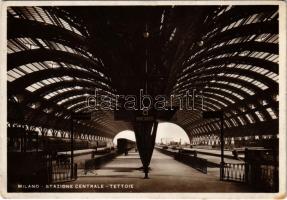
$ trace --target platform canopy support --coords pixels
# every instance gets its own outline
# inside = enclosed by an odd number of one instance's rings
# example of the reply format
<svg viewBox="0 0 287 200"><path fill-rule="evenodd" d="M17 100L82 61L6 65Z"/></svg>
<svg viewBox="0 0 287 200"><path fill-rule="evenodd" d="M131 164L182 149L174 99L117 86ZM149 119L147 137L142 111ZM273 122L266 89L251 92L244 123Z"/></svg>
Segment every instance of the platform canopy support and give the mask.
<svg viewBox="0 0 287 200"><path fill-rule="evenodd" d="M135 135L136 139L137 146L143 167L143 168L145 175L144 179L148 178L149 168L150 163L155 144L156 132L157 132L158 122L136 122L134 126Z"/></svg>

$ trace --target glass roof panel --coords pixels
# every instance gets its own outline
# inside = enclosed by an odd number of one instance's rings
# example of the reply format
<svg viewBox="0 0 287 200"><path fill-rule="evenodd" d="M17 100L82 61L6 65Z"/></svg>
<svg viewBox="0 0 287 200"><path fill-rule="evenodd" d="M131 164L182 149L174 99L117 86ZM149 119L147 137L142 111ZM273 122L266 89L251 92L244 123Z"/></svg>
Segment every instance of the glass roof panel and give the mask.
<svg viewBox="0 0 287 200"><path fill-rule="evenodd" d="M250 114L245 114L245 115L250 123L255 123L254 119L253 118Z"/></svg>
<svg viewBox="0 0 287 200"><path fill-rule="evenodd" d="M79 35L83 36L79 30L77 30L74 26L72 29L72 26L64 20L55 16L55 15L50 14L49 12L39 7L9 7L8 12L12 14L14 17L19 18L19 17L30 20L37 21L41 23L43 23L58 26L73 32ZM21 15L21 16L14 14L20 11Z"/></svg>
<svg viewBox="0 0 287 200"><path fill-rule="evenodd" d="M269 114L270 115L272 119L277 119L277 117L275 113L272 109L273 108L268 108L266 109Z"/></svg>
<svg viewBox="0 0 287 200"><path fill-rule="evenodd" d="M260 121L264 121L263 115L258 111L255 111L255 113L259 119Z"/></svg>

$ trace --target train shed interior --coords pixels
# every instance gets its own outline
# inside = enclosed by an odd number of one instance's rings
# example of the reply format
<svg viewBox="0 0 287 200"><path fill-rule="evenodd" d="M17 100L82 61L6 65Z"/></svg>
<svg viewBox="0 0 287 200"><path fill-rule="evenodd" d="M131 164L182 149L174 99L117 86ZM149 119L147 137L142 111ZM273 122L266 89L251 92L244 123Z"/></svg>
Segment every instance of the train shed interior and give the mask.
<svg viewBox="0 0 287 200"><path fill-rule="evenodd" d="M7 168L8 192L77 192L81 191L88 192L278 192L279 188L279 46L279 7L275 5L226 5L194 6L167 5L160 6L7 6ZM189 142L156 140L158 127L167 121L182 128L188 137ZM123 131L133 131L135 141L124 138L117 139L117 146L113 142L114 136Z"/></svg>

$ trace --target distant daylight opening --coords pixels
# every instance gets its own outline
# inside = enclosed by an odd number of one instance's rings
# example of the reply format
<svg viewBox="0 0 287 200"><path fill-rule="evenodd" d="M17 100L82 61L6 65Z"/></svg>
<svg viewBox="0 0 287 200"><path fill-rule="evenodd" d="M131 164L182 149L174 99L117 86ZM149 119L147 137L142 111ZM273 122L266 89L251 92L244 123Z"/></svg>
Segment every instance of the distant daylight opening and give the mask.
<svg viewBox="0 0 287 200"><path fill-rule="evenodd" d="M165 122L161 122L163 123L159 123L157 133L156 139L156 143L161 144L159 143L166 144L176 143L185 144L190 144L190 141L188 136L186 132L179 126L173 123Z"/></svg>
<svg viewBox="0 0 287 200"><path fill-rule="evenodd" d="M129 130L124 130L126 131L122 131L117 134L114 138L113 141L114 144L117 145L117 139L119 138L123 138L128 139L134 141L135 141L135 133L133 131Z"/></svg>

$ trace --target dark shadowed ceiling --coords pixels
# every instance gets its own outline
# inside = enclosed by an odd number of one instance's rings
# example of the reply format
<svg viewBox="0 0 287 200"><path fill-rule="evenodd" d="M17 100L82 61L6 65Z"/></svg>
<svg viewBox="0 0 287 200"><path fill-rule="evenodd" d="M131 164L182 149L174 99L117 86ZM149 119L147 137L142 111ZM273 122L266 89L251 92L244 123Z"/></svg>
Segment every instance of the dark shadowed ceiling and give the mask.
<svg viewBox="0 0 287 200"><path fill-rule="evenodd" d="M90 111L86 104L86 97L94 94L95 90L114 99L118 94L137 94L140 88L144 88L150 95L179 95L192 90L200 91L204 98L204 110L222 110L225 114L226 137L258 135L272 135L278 132L278 6L155 6L75 7L9 7L7 12L8 16L8 64L7 68L8 86L8 121L21 123L53 130L69 131L69 120L72 112L93 112L93 121L79 121L76 126L76 132L80 134L96 135L111 138L121 131L132 128L131 123L114 120L113 111ZM172 121L184 128L190 138L205 135L217 134L220 128L219 122L212 120L202 120L200 110L183 110L177 112ZM201 108L201 99L194 101L197 108Z"/></svg>

